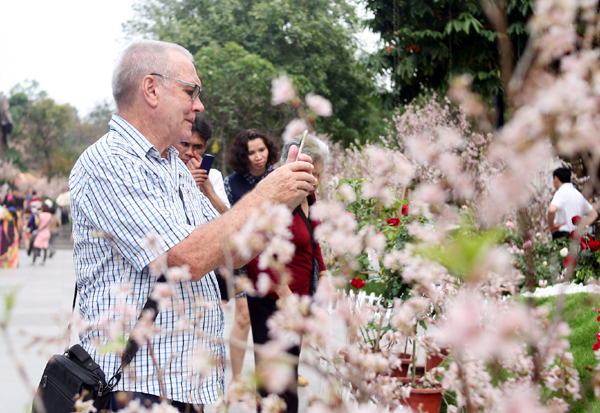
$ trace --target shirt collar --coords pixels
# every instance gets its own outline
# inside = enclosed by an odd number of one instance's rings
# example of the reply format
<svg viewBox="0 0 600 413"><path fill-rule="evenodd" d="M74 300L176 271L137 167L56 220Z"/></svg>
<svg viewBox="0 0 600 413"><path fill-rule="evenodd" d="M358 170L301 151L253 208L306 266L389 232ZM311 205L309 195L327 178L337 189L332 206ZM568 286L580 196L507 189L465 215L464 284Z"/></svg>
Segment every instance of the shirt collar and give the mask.
<svg viewBox="0 0 600 413"><path fill-rule="evenodd" d="M567 190L569 188L574 188L573 184L571 182L567 182L562 184L557 191L563 190Z"/></svg>
<svg viewBox="0 0 600 413"><path fill-rule="evenodd" d="M245 173L241 175L246 179L246 180L249 184L254 185L261 181L263 179L270 173L274 170L274 168L270 166L269 166L263 175L259 176L258 177L250 174L251 173Z"/></svg>
<svg viewBox="0 0 600 413"><path fill-rule="evenodd" d="M118 133L130 143L132 148L139 157L144 158L148 155L156 158L160 158L160 154L156 148L149 141L149 140L127 121L114 113L109 123L110 128ZM178 151L173 147L169 147L167 151L168 156L167 160L171 160L173 155L177 157Z"/></svg>

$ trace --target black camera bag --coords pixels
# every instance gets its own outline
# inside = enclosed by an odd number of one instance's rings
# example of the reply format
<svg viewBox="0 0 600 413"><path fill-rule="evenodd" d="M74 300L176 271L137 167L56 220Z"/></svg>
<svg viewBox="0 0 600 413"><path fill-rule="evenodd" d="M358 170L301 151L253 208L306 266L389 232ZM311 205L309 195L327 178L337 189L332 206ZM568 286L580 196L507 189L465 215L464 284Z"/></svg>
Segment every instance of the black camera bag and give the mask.
<svg viewBox="0 0 600 413"><path fill-rule="evenodd" d="M38 396L34 402L33 413L69 413L74 411L74 404L77 399L82 396L84 401L94 399L94 406L99 412L107 408L110 400L110 389L106 381L105 375L99 366L79 344L73 346L64 354L54 355L47 364L41 379L38 390Z"/></svg>

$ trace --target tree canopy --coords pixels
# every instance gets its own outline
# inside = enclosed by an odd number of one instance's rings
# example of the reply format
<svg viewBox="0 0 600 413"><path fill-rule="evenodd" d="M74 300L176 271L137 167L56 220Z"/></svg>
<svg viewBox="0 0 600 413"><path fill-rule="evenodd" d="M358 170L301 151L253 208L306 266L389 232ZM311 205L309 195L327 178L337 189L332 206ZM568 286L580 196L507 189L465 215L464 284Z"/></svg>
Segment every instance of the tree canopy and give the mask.
<svg viewBox="0 0 600 413"><path fill-rule="evenodd" d="M308 0L301 2L290 0L147 0L137 5L137 16L124 27L130 35L144 35L181 44L197 57L197 68L206 90L202 98L206 105L207 118L216 130L222 129L227 139L232 139L233 128L237 132L248 127L258 127L279 135L285 126L282 110L270 106L270 80L284 71L293 80L301 96L309 92L323 95L333 103L334 112L332 117L318 120L319 131L331 134L334 140L349 142L366 137L372 124L374 89L373 80L355 58L356 46L354 35L359 28L354 5L345 0ZM263 113L250 115L250 107ZM233 83L240 82L239 88Z"/></svg>
<svg viewBox="0 0 600 413"><path fill-rule="evenodd" d="M86 120L80 120L76 109L68 104L59 104L49 97L46 92L40 90L37 82L33 81L17 85L11 89L8 99L15 124L9 140L9 146L5 153L5 157L12 160L20 170L35 170L50 178L58 175L67 176L79 155L93 142L109 130L107 123L113 111L111 105L107 103L101 103L92 111Z"/></svg>
<svg viewBox="0 0 600 413"><path fill-rule="evenodd" d="M474 90L487 97L500 93L502 86L500 75L500 58L496 43L499 33L495 32L484 13L481 0L364 0L367 7L375 16L368 22L373 31L380 34L386 45L369 59L378 71L391 73L394 92L387 98L397 103L410 101L425 90L445 90L452 76L468 73L474 77ZM508 31L516 59L521 54L527 41L526 23L533 11L533 2L529 0L506 0Z"/></svg>

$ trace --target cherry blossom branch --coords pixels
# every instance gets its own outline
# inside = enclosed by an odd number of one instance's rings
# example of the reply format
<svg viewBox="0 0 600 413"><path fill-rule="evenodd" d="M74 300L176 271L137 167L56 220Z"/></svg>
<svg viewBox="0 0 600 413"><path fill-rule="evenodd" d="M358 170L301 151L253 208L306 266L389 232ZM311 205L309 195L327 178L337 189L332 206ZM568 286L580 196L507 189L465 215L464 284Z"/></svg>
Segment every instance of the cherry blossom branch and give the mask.
<svg viewBox="0 0 600 413"><path fill-rule="evenodd" d="M148 346L149 354L155 367L160 388L162 397L165 399L167 398L166 394L166 387L164 381L164 374L163 370L159 365L154 353L152 343L149 337L146 342Z"/></svg>

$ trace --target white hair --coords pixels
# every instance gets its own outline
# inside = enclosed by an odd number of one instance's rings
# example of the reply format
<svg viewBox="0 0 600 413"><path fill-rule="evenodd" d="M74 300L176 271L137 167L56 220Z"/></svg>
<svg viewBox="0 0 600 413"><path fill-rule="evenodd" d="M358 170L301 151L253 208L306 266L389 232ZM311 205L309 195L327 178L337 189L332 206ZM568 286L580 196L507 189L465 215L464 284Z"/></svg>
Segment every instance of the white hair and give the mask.
<svg viewBox="0 0 600 413"><path fill-rule="evenodd" d="M173 43L146 39L134 42L122 51L115 64L112 77L112 92L118 109L122 109L132 103L133 93L138 86L143 77L152 73L157 73L169 76L174 76L174 69L168 51L174 51L179 52L186 56L193 63L194 59L190 52L181 46ZM159 81L165 82L164 78L160 77Z"/></svg>
<svg viewBox="0 0 600 413"><path fill-rule="evenodd" d="M322 161L324 165L329 161L329 149L326 143L314 135L310 134L307 137L302 153L311 157L313 162ZM289 151L292 146L300 146L302 137L300 134L284 144L280 160L281 166L286 163Z"/></svg>

